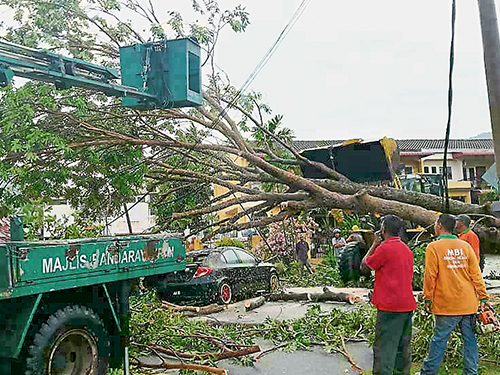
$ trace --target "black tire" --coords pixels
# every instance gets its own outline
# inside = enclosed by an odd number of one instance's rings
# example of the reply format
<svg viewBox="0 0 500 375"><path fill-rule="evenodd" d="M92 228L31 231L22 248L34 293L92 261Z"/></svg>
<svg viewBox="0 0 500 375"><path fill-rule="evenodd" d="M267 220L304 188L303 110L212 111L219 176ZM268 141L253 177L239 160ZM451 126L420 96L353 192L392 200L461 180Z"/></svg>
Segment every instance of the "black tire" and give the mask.
<svg viewBox="0 0 500 375"><path fill-rule="evenodd" d="M275 272L271 272L269 280L269 286L268 284L269 290L270 292L274 292L278 290L279 286L279 278L277 273Z"/></svg>
<svg viewBox="0 0 500 375"><path fill-rule="evenodd" d="M220 283L219 288L219 299L220 303L226 305L230 304L233 298L233 290L229 283L226 281L224 281Z"/></svg>
<svg viewBox="0 0 500 375"><path fill-rule="evenodd" d="M359 280L360 276L360 270L361 260L359 248L354 246L352 247L346 247L342 252L338 263L339 265L339 270L342 281L346 282L349 281L355 281Z"/></svg>
<svg viewBox="0 0 500 375"><path fill-rule="evenodd" d="M48 375L71 374L105 375L109 366L110 344L107 331L103 321L94 311L83 306L72 305L57 311L41 324L39 331L34 335L32 343L28 348L24 375Z"/></svg>

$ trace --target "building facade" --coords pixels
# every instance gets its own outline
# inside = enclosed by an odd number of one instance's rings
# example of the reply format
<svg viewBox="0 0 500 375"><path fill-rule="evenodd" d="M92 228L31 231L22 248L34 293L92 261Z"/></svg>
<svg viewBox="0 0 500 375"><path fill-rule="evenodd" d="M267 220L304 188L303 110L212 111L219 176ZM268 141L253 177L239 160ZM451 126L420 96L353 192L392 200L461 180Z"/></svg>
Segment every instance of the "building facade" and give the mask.
<svg viewBox="0 0 500 375"><path fill-rule="evenodd" d="M447 174L449 182L449 193L451 197L469 203L477 203L480 192L489 187L481 178L495 160L492 139L453 139L449 141L447 160ZM444 149L444 139L402 139L396 140L400 153L401 173L405 175L443 173ZM339 145L345 141L341 140L330 140L310 141L296 140L293 145L299 151L311 148Z"/></svg>

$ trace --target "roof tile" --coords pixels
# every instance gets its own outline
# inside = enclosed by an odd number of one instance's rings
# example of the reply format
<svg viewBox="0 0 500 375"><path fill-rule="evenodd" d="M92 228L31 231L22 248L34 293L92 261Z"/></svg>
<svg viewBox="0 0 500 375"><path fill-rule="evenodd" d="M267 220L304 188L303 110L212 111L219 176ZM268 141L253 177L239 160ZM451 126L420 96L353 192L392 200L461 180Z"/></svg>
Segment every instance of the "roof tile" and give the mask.
<svg viewBox="0 0 500 375"><path fill-rule="evenodd" d="M415 151L415 152L427 150L440 150L444 149L444 139L402 139L396 141L401 152L402 151ZM449 146L449 151L476 150L493 150L493 139L450 139ZM312 148L338 145L344 141L342 140L294 140L293 145L296 150L299 151Z"/></svg>

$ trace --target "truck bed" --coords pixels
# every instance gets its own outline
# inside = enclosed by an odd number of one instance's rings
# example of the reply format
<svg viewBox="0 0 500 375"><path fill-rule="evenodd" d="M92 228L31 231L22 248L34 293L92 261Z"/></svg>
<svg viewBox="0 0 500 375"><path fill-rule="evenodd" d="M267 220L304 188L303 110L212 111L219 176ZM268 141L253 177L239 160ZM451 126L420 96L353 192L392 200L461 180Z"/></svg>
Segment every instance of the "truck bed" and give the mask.
<svg viewBox="0 0 500 375"><path fill-rule="evenodd" d="M66 240L61 241L17 242L0 244L0 300L90 285L172 272L185 269L185 249L181 241L177 238L147 235L143 236L117 237L107 238Z"/></svg>

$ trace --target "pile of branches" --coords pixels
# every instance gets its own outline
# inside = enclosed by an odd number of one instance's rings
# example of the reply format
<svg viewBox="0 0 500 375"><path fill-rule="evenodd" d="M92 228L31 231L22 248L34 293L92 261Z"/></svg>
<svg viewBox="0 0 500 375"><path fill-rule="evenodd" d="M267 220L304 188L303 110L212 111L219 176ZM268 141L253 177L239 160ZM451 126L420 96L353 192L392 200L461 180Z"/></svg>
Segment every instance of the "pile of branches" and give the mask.
<svg viewBox="0 0 500 375"><path fill-rule="evenodd" d="M376 310L367 305L361 305L356 309L347 313L336 309L329 312L322 312L318 304L312 304L304 318L286 321L270 320L254 326L224 325L211 322L190 319L180 312L166 307L150 293L139 300L135 297L131 326L133 343L132 363L138 366L168 369L172 368L197 369L217 374L225 374L224 370L215 367L217 361L227 358L237 358L243 365L250 365L266 354L277 349L296 350L309 350L314 346L322 346L327 352L343 354L356 369L357 364L346 348L349 342L366 342L373 345ZM422 361L426 356L434 327L434 316L425 313L421 304L415 313L412 347L413 357L416 362ZM478 339L480 357L482 361L500 365L500 335L480 335ZM454 332L451 336L443 363L446 367L455 368L460 367L462 362L462 341L459 332ZM155 355L161 358L160 364L151 365L139 360L141 354ZM272 342L274 346L262 351L255 343L256 338L263 338ZM168 363L166 358L170 358L175 363Z"/></svg>
<svg viewBox="0 0 500 375"><path fill-rule="evenodd" d="M215 367L217 361L230 358L239 358L243 361L250 355L261 351L260 347L247 339L242 340L236 332L228 328L217 329L209 326L206 323L188 320L188 316L193 315L208 314L223 311L226 307L214 305L204 307L178 306L165 302L159 301L153 293L147 293L138 300L133 297L131 326L132 342L132 364L138 367L160 369L176 369L202 371L215 374L227 374L226 370ZM144 355L154 355L159 359L159 363L149 363L140 358Z"/></svg>

